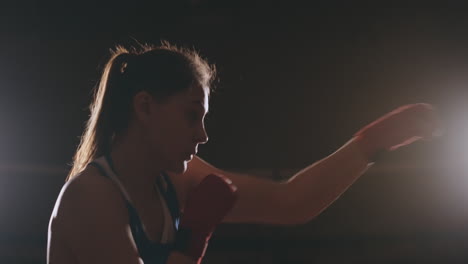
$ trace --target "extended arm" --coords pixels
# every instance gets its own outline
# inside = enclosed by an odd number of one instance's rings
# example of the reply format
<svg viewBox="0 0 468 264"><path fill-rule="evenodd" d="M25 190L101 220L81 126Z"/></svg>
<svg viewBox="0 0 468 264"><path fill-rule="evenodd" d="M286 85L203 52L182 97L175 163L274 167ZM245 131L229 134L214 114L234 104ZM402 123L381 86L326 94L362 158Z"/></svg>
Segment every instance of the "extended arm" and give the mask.
<svg viewBox="0 0 468 264"><path fill-rule="evenodd" d="M184 176L191 180L193 186L209 173L222 174L230 178L238 188L238 200L233 209L223 221L228 222L240 222L278 224L298 224L307 222L316 216L333 202L355 181L363 174L372 162L381 151L389 151L423 138L430 138L437 126L437 122L432 107L426 104L416 104L402 107L393 111L360 130L352 139L334 153L323 159L310 165L291 177L286 182L280 182L224 171L209 164L197 157L189 163L188 169Z"/></svg>
<svg viewBox="0 0 468 264"><path fill-rule="evenodd" d="M222 174L231 179L238 189L238 200L234 207L224 220L224 222L262 223L269 224L298 224L307 222L316 216L334 201L357 179L364 173L368 166L368 162L358 148L354 138L334 153L323 159L310 165L291 177L287 181L281 182L235 173L229 172L216 168L197 157L190 163L188 172L192 175L204 175L208 172Z"/></svg>

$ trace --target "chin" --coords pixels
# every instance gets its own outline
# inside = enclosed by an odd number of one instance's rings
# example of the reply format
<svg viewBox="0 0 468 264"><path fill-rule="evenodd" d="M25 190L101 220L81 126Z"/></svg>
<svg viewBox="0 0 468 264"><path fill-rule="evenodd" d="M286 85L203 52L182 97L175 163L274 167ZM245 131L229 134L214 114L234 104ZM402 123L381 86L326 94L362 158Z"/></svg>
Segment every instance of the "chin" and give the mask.
<svg viewBox="0 0 468 264"><path fill-rule="evenodd" d="M186 172L187 168L187 161L182 161L184 162L179 162L174 164L167 170L173 173L180 174L182 174Z"/></svg>

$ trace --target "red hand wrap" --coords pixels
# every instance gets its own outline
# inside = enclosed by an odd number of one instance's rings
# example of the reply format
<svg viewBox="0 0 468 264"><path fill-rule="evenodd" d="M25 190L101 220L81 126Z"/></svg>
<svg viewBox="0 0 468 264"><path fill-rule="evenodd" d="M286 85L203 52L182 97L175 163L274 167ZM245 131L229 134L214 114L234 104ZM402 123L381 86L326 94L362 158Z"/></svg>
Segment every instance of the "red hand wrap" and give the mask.
<svg viewBox="0 0 468 264"><path fill-rule="evenodd" d="M178 249L199 262L203 256L212 233L225 216L232 208L237 198L236 192L236 188L229 179L221 175L210 174L204 178L196 188L192 190L188 196L183 215L179 226L181 235L177 239L186 241L178 241L178 244L185 244L184 249Z"/></svg>
<svg viewBox="0 0 468 264"><path fill-rule="evenodd" d="M433 107L428 104L419 103L402 106L385 115L358 131L355 135L360 146L363 152L370 161L374 161L378 152L393 150L423 138L430 139L437 128L437 119Z"/></svg>

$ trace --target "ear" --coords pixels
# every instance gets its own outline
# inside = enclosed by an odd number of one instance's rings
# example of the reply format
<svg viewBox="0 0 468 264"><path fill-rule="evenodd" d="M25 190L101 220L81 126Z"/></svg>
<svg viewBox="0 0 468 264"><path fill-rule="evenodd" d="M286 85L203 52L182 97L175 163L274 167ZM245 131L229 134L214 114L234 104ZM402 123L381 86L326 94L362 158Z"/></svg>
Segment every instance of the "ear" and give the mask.
<svg viewBox="0 0 468 264"><path fill-rule="evenodd" d="M154 104L154 97L146 91L139 91L133 98L133 108L135 116L136 119L146 124L149 120L152 112L152 104Z"/></svg>

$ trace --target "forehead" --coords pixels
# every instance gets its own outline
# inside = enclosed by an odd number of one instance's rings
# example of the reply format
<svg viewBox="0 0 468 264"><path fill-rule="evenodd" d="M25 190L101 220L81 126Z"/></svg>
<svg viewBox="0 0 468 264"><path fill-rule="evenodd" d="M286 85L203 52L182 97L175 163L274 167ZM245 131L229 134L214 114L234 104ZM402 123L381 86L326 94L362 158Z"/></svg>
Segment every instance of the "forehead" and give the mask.
<svg viewBox="0 0 468 264"><path fill-rule="evenodd" d="M204 87L200 85L194 85L187 91L186 96L186 103L193 104L197 104L203 107L207 113L209 106L208 100L209 98L209 89L208 87Z"/></svg>

